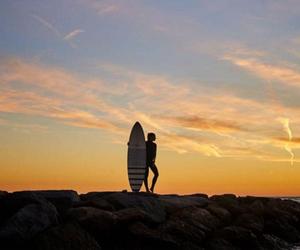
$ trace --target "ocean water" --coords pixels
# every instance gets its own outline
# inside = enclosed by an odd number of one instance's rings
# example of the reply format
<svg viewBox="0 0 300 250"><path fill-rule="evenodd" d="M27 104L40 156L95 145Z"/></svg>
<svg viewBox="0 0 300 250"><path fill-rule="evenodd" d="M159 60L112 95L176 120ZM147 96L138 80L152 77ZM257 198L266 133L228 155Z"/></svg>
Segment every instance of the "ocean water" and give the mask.
<svg viewBox="0 0 300 250"><path fill-rule="evenodd" d="M286 199L295 201L300 203L300 197L279 197L282 199Z"/></svg>

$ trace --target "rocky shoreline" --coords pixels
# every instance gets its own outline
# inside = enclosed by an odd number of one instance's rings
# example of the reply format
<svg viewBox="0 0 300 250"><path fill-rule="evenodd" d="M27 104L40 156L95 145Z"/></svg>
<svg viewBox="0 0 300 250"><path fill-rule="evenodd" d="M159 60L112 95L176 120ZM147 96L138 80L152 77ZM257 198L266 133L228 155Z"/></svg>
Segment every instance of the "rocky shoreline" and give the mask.
<svg viewBox="0 0 300 250"><path fill-rule="evenodd" d="M115 250L162 249L182 249L186 250L203 249L291 249L300 242L300 203L293 201L273 198L251 197L237 197L232 194L216 195L209 197L204 194L180 195L161 195L145 193L109 192L92 192L80 195L71 190L53 191L26 191L10 193L0 190L0 246L1 250L18 249L68 250L85 249L90 250L111 249Z"/></svg>

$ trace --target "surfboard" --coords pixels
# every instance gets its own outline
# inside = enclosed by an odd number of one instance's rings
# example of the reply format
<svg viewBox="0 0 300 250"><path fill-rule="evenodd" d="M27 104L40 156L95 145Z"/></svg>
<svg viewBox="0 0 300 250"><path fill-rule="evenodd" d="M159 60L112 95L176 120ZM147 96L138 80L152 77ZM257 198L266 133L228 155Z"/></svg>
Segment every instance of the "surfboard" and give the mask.
<svg viewBox="0 0 300 250"><path fill-rule="evenodd" d="M128 146L127 164L129 183L131 188L133 192L139 192L142 185L145 177L146 167L146 146L144 132L142 127L140 123L136 122L132 128L129 139Z"/></svg>

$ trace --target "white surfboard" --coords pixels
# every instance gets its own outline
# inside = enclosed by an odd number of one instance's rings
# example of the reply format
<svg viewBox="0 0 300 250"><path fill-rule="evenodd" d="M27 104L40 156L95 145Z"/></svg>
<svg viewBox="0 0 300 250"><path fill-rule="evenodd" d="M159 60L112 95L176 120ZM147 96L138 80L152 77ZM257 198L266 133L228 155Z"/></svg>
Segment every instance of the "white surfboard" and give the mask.
<svg viewBox="0 0 300 250"><path fill-rule="evenodd" d="M133 127L131 131L128 146L127 164L128 172L129 183L131 188L133 192L139 192L140 189L143 183L145 177L146 167L146 147L145 138L142 126L139 122L136 122Z"/></svg>

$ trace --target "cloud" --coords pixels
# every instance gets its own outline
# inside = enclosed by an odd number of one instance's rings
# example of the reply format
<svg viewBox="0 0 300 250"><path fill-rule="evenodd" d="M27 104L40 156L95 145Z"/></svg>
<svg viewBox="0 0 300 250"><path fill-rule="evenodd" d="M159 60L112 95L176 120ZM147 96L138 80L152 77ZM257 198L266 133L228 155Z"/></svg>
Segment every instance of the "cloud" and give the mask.
<svg viewBox="0 0 300 250"><path fill-rule="evenodd" d="M229 55L225 55L222 59L229 61L235 65L250 72L259 77L265 80L273 81L277 81L283 84L292 86L296 87L300 87L300 73L294 69L289 67L283 66L277 66L270 64L264 63L260 61L256 58L241 58Z"/></svg>
<svg viewBox="0 0 300 250"><path fill-rule="evenodd" d="M181 126L192 129L200 130L215 131L226 132L235 131L239 131L243 130L236 122L230 121L226 121L211 119L195 116L187 116L175 117L171 117L165 116L167 117L161 117L159 118L174 123L180 124L179 125Z"/></svg>
<svg viewBox="0 0 300 250"><path fill-rule="evenodd" d="M275 138L282 136L282 127L278 125L278 114L272 103L262 102L237 96L231 92L195 85L184 79L171 79L165 76L146 74L115 65L105 64L99 64L100 77L83 77L62 68L48 66L38 62L34 62L17 58L5 58L0 61L0 112L7 113L21 113L27 115L42 116L50 118L69 126L98 129L111 135L113 141L127 141L128 133L133 123L137 120L141 121L147 131L154 131L157 135L160 146L166 150L171 150L181 153L195 152L212 157L247 157L251 154L259 159L269 155L281 145ZM282 106L281 110L289 117L294 114L293 123L295 137L297 134L297 124L300 124L300 114L299 110Z"/></svg>
<svg viewBox="0 0 300 250"><path fill-rule="evenodd" d="M64 35L53 25L49 22L47 21L43 18L37 15L33 15L32 13L31 17L32 17L55 34L58 37L62 40L67 41L69 45L73 48L77 47L76 46L71 40L76 36L85 31L81 29L76 29Z"/></svg>
<svg viewBox="0 0 300 250"><path fill-rule="evenodd" d="M33 13L31 16L40 23L50 30L56 35L59 37L61 37L61 33L50 23L43 18L37 15L33 15Z"/></svg>
<svg viewBox="0 0 300 250"><path fill-rule="evenodd" d="M104 1L90 0L85 0L80 2L83 2L81 3L95 10L97 14L101 15L105 14L109 14L119 12L121 9L121 2L116 2L115 0L112 4L112 1L102 0Z"/></svg>
<svg viewBox="0 0 300 250"><path fill-rule="evenodd" d="M85 31L80 29L76 29L71 32L65 35L63 39L66 40L70 40L74 38L74 37L83 32Z"/></svg>

